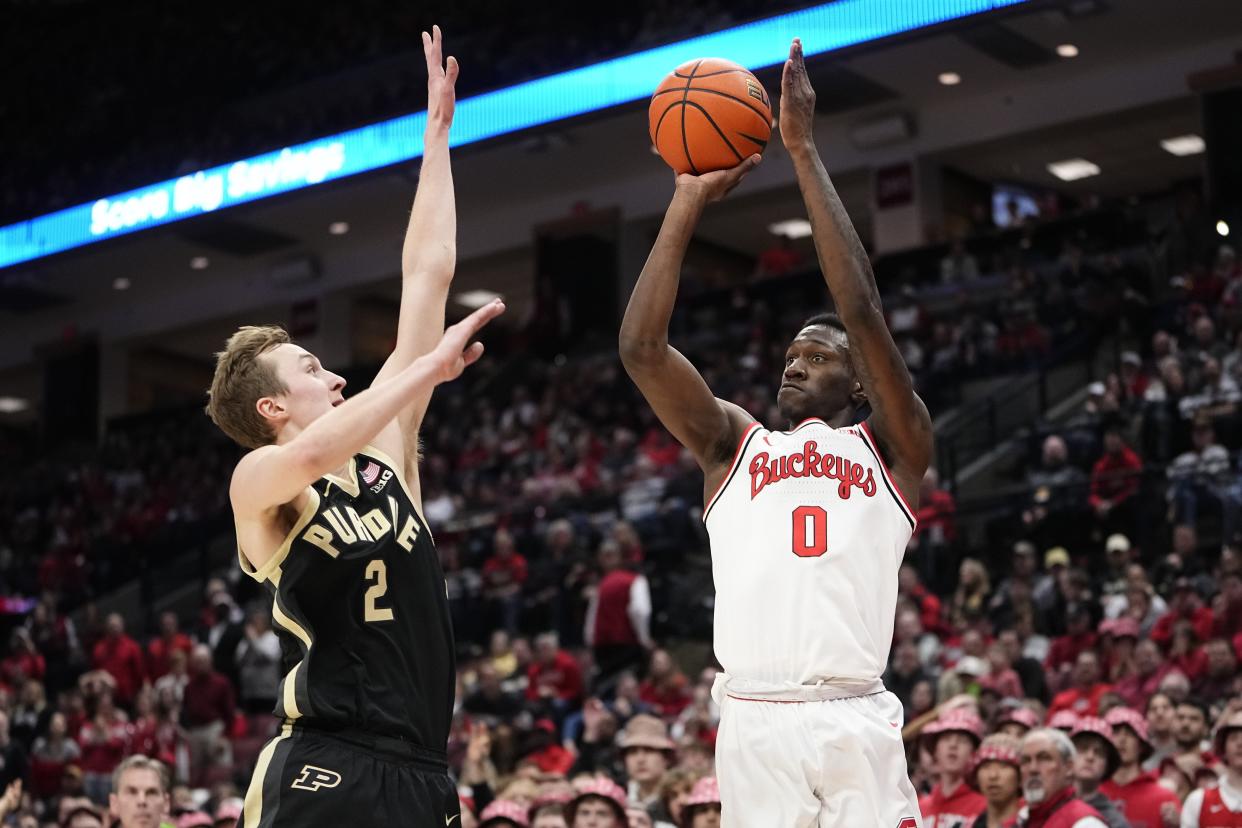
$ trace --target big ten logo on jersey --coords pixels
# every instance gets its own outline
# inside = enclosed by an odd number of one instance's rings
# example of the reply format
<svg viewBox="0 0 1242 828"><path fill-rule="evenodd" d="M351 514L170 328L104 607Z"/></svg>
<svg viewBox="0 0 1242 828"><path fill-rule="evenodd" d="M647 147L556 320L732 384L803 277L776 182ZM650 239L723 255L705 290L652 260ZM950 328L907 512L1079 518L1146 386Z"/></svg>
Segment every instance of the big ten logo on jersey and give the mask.
<svg viewBox="0 0 1242 828"><path fill-rule="evenodd" d="M378 507L360 516L352 506L334 506L321 513L324 523L312 523L300 537L335 558L340 555L339 545L349 546L360 543L371 544L381 540L399 525L398 505L396 499L390 495L387 499L389 508L388 514ZM412 516L406 515L395 540L405 551L410 552L421 530Z"/></svg>
<svg viewBox="0 0 1242 828"><path fill-rule="evenodd" d="M867 497L873 497L877 490L873 469L836 454L819 454L816 440L807 440L802 450L770 459L768 452L758 452L749 465L752 501L768 485L789 478L819 477L839 480L838 493L842 500L850 498L852 488L856 487Z"/></svg>
<svg viewBox="0 0 1242 828"><path fill-rule="evenodd" d="M381 492L394 475L394 471L387 469L383 469L373 461L370 461L360 472L364 481L369 487L370 491L377 494Z"/></svg>

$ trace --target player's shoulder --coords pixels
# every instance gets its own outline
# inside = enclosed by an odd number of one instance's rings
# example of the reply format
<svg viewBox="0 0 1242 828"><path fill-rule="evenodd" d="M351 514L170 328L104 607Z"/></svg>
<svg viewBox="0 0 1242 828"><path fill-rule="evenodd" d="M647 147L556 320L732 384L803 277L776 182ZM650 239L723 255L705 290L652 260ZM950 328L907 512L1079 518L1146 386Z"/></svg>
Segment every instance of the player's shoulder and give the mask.
<svg viewBox="0 0 1242 828"><path fill-rule="evenodd" d="M244 506L249 494L247 490L259 466L275 452L280 451L276 445L266 445L249 451L238 460L231 477L229 491L230 499L235 506Z"/></svg>

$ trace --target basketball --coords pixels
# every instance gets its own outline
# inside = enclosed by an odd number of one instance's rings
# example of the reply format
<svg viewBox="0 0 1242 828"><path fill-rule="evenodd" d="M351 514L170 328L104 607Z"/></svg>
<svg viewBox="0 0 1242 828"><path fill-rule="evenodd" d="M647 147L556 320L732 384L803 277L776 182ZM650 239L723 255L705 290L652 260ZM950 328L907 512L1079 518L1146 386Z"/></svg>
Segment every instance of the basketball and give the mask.
<svg viewBox="0 0 1242 828"><path fill-rule="evenodd" d="M768 95L754 75L741 65L720 58L703 58L684 63L666 77L653 94L649 110L650 139L662 158L677 173L700 174L733 167L751 155L764 150L771 133L772 119Z"/></svg>

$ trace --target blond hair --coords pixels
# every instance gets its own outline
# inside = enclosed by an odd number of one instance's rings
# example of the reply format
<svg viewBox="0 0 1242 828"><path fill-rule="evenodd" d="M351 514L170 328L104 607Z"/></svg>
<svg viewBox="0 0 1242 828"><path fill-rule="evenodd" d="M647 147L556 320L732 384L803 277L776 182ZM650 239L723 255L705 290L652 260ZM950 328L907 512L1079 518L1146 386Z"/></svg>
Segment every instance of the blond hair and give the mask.
<svg viewBox="0 0 1242 828"><path fill-rule="evenodd" d="M119 792L123 775L130 770L147 770L155 773L158 779L161 793L168 794L170 789L170 775L167 767L161 762L141 754L134 754L124 759L114 770L112 777L112 788L114 792Z"/></svg>
<svg viewBox="0 0 1242 828"><path fill-rule="evenodd" d="M285 392L287 388L277 375L274 366L258 357L279 345L291 342L288 332L278 326L242 326L227 340L224 350L216 354L216 365L205 412L228 436L246 448L253 449L274 442L275 436L269 423L258 412L254 404L261 398Z"/></svg>

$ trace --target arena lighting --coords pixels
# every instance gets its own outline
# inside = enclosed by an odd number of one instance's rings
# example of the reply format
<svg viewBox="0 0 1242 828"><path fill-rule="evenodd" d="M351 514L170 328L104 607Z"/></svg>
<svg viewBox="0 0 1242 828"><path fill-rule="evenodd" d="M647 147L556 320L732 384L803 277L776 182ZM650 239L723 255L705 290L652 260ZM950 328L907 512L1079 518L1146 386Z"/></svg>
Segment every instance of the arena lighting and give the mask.
<svg viewBox="0 0 1242 828"><path fill-rule="evenodd" d="M121 291L128 290L131 286L131 280L127 277L122 276L114 278L112 286L113 286L114 290Z"/></svg>
<svg viewBox="0 0 1242 828"><path fill-rule="evenodd" d="M479 289L460 292L454 298L457 303L471 309L476 309L481 307L494 299L499 298L500 294L491 291Z"/></svg>
<svg viewBox="0 0 1242 828"><path fill-rule="evenodd" d="M1047 164L1048 171L1062 181L1073 181L1097 175L1100 173L1100 169L1096 164L1081 158L1074 158Z"/></svg>
<svg viewBox="0 0 1242 828"><path fill-rule="evenodd" d="M0 396L0 413L6 414L17 413L26 410L29 406L29 402L25 399L9 396Z"/></svg>
<svg viewBox="0 0 1242 828"><path fill-rule="evenodd" d="M768 231L774 235L787 237L791 239L805 238L812 235L812 228L809 220L798 218L773 223L768 225Z"/></svg>
<svg viewBox="0 0 1242 828"><path fill-rule="evenodd" d="M340 221L330 223L328 230L331 235L343 235L349 232L350 226L348 222Z"/></svg>
<svg viewBox="0 0 1242 828"><path fill-rule="evenodd" d="M954 86L960 84L961 80L961 76L955 72L943 72L938 75L938 80L940 84L948 86Z"/></svg>
<svg viewBox="0 0 1242 828"><path fill-rule="evenodd" d="M801 36L807 56L815 55L978 14L1030 2L1024 0L836 0L459 100L450 143L459 146L646 98L673 66L697 57L719 55L755 69L783 62L792 36ZM6 267L141 230L418 158L422 153L423 111L244 159L0 227L0 267Z"/></svg>
<svg viewBox="0 0 1242 828"><path fill-rule="evenodd" d="M1220 236L1225 237L1229 236L1230 229L1228 223L1223 220L1219 220L1216 224L1216 231Z"/></svg>
<svg viewBox="0 0 1242 828"><path fill-rule="evenodd" d="M1205 143L1203 138L1196 134L1187 134L1166 139L1160 141L1161 147L1166 151L1176 156L1188 156L1203 153L1205 149Z"/></svg>
<svg viewBox="0 0 1242 828"><path fill-rule="evenodd" d="M1079 56L1079 50L1077 46L1069 43L1061 44L1056 47L1056 53L1063 58L1073 58Z"/></svg>
<svg viewBox="0 0 1242 828"><path fill-rule="evenodd" d="M190 267L195 270L203 270L207 268L210 263L208 258L204 256L196 256L191 258L190 263Z"/></svg>

